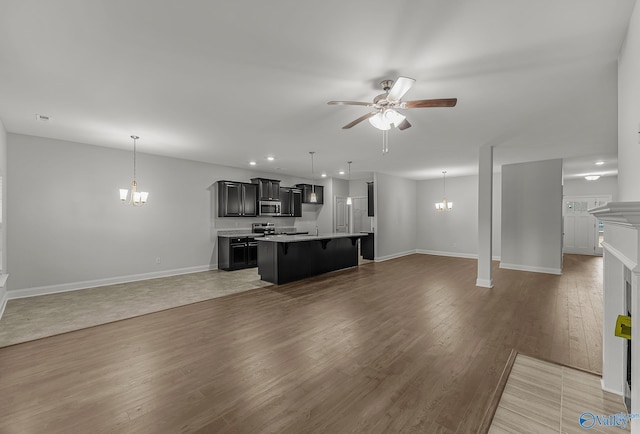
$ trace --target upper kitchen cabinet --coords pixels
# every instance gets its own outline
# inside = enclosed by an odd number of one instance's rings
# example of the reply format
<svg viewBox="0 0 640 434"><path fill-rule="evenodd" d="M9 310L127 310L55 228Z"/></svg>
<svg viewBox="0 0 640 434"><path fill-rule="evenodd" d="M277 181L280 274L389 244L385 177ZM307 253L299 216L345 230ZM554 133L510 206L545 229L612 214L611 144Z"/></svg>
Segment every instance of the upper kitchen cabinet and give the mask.
<svg viewBox="0 0 640 434"><path fill-rule="evenodd" d="M281 216L302 217L302 190L298 188L294 187L281 187L280 190L281 212Z"/></svg>
<svg viewBox="0 0 640 434"><path fill-rule="evenodd" d="M368 199L367 203L368 205L367 210L367 214L370 218L374 216L374 182L367 182L367 199Z"/></svg>
<svg viewBox="0 0 640 434"><path fill-rule="evenodd" d="M253 183L244 183L232 181L218 181L218 217L253 217L257 216L257 207L258 185Z"/></svg>
<svg viewBox="0 0 640 434"><path fill-rule="evenodd" d="M295 187L302 190L302 203L319 204L324 204L323 190L324 190L323 186L307 184L296 184ZM315 202L311 202L311 195L315 190L317 201Z"/></svg>
<svg viewBox="0 0 640 434"><path fill-rule="evenodd" d="M263 178L252 178L250 181L258 186L258 200L280 200L280 180L276 180Z"/></svg>

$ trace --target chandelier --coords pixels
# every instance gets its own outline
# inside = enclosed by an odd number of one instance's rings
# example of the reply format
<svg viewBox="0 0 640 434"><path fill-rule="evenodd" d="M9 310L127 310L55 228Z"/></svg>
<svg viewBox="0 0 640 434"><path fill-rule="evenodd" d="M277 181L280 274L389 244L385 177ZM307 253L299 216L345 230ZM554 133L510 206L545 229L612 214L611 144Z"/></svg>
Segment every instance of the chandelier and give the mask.
<svg viewBox="0 0 640 434"><path fill-rule="evenodd" d="M446 170L442 172L443 174L443 198L441 202L435 203L436 210L440 211L444 210L449 211L452 209L452 202L448 202L446 199L446 192L445 187L446 175L447 171Z"/></svg>
<svg viewBox="0 0 640 434"><path fill-rule="evenodd" d="M131 190L123 189L119 189L120 195L120 199L123 204L127 205L140 206L144 205L147 201L148 196L148 192L140 191L137 190L136 173L136 142L139 137L134 135L131 136L134 142L133 153L133 180L131 183Z"/></svg>

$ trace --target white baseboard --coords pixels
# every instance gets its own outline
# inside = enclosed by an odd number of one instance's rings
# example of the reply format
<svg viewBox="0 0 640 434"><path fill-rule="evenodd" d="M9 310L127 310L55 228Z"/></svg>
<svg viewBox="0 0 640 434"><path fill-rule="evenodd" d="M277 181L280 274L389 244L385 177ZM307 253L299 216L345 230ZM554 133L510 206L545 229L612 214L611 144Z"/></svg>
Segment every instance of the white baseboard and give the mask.
<svg viewBox="0 0 640 434"><path fill-rule="evenodd" d="M501 262L499 267L502 269L508 269L522 271L526 271L542 273L549 274L562 275L562 270L560 269L544 267L529 266L525 265L505 263Z"/></svg>
<svg viewBox="0 0 640 434"><path fill-rule="evenodd" d="M477 254L472 254L453 252L436 251L430 250L426 250L418 249L416 253L431 255L442 256L473 259L477 259Z"/></svg>
<svg viewBox="0 0 640 434"><path fill-rule="evenodd" d="M493 288L494 284L492 279L477 279L476 282L476 286L488 288Z"/></svg>
<svg viewBox="0 0 640 434"><path fill-rule="evenodd" d="M412 251L407 251L389 255L379 257L375 257L375 262L380 262L397 258L417 253L417 251L415 250L410 250Z"/></svg>
<svg viewBox="0 0 640 434"><path fill-rule="evenodd" d="M218 268L208 265L199 266L155 272L109 278L44 286L7 291L5 298L10 299L14 299L44 295L104 286L138 281L179 275L214 270Z"/></svg>
<svg viewBox="0 0 640 434"><path fill-rule="evenodd" d="M460 258L477 259L478 255L477 254L469 253L450 252L440 251L426 250L418 249L416 253L425 254L439 256L456 257ZM492 259L494 261L499 261L501 256L493 256Z"/></svg>
<svg viewBox="0 0 640 434"><path fill-rule="evenodd" d="M624 396L624 393L622 391L618 390L616 390L605 387L603 378L602 380L601 378L601 386L602 390L622 397Z"/></svg>

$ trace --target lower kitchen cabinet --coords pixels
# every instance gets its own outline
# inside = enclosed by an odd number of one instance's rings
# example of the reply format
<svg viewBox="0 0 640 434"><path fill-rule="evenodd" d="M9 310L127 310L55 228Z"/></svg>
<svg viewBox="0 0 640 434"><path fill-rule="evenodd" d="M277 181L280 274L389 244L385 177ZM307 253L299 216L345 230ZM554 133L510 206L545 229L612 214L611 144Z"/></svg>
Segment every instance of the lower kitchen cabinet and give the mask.
<svg viewBox="0 0 640 434"><path fill-rule="evenodd" d="M245 237L240 236L236 237L218 237L218 269L229 271L234 270L255 267L257 266L257 243L253 237Z"/></svg>
<svg viewBox="0 0 640 434"><path fill-rule="evenodd" d="M367 236L361 238L361 246L360 244L361 251L361 255L363 259L371 260L375 260L374 243L374 233L369 232Z"/></svg>

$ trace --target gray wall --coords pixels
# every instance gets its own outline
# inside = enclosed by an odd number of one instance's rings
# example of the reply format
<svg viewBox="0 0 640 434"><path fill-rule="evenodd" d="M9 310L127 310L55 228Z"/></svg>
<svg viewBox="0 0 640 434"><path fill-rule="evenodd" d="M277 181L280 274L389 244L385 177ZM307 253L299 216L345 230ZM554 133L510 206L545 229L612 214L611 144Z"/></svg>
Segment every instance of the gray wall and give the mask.
<svg viewBox="0 0 640 434"><path fill-rule="evenodd" d="M373 177L368 177L361 179L353 179L349 181L349 194L353 197L367 197L367 182L373 181Z"/></svg>
<svg viewBox="0 0 640 434"><path fill-rule="evenodd" d="M506 268L560 274L562 269L562 200L563 196L562 179L562 159L506 165L502 166L502 201L501 268Z"/></svg>
<svg viewBox="0 0 640 434"><path fill-rule="evenodd" d="M619 201L640 201L640 171L637 164L640 160L640 43L640 7L637 2L633 13L630 19L627 36L619 57L618 66L618 165Z"/></svg>
<svg viewBox="0 0 640 434"><path fill-rule="evenodd" d="M1 215L0 228L0 273L4 274L8 273L7 262L8 253L7 250L7 186L8 182L6 174L7 174L7 133L1 120L0 122L0 175L2 178L2 189L0 192L0 211ZM0 316L2 315L6 302L6 298L7 287L0 287Z"/></svg>
<svg viewBox="0 0 640 434"><path fill-rule="evenodd" d="M417 181L411 180L377 172L374 177L376 196L376 230L375 243L376 247L375 258L383 260L416 252L416 225L417 221L416 192Z"/></svg>
<svg viewBox="0 0 640 434"><path fill-rule="evenodd" d="M12 271L8 291L32 289L35 294L214 268L217 264L217 229L250 228L251 222L272 220L279 226L315 226L315 220L321 213L332 214L324 205L303 210L303 218L217 218L214 183L221 179L244 181L259 176L281 179L284 186L309 180L197 162L138 153L137 178L140 189L149 191L149 203L139 208L121 205L117 189L129 187L132 175L132 152L23 135L8 134L8 201L11 205L8 210L7 221L11 228L7 240L8 260L7 269ZM330 225L319 229L328 233Z"/></svg>
<svg viewBox="0 0 640 434"><path fill-rule="evenodd" d="M436 210L434 203L442 201L443 191L443 179L436 179L419 181L417 188L418 193L417 206L417 242L418 252L450 256L471 257L477 257L478 251L478 176L465 176L446 178L446 194L447 200L453 203L453 209L449 212ZM500 257L501 197L501 174L495 173L493 183L493 250L492 255L495 259Z"/></svg>
<svg viewBox="0 0 640 434"><path fill-rule="evenodd" d="M615 176L606 176L594 181L588 181L583 178L579 179L564 180L563 196L595 196L612 195L612 201L617 201L618 183L618 178Z"/></svg>

